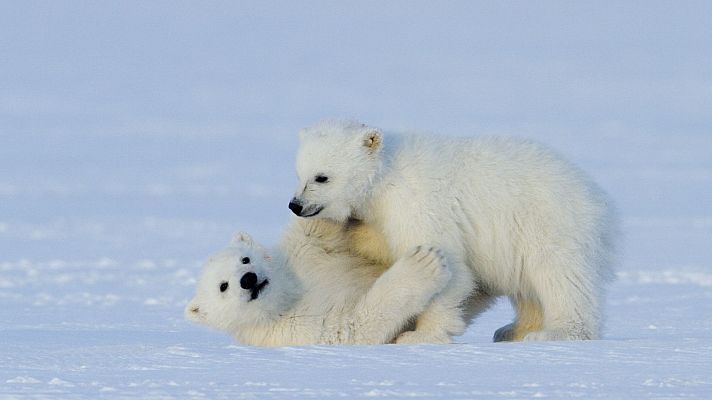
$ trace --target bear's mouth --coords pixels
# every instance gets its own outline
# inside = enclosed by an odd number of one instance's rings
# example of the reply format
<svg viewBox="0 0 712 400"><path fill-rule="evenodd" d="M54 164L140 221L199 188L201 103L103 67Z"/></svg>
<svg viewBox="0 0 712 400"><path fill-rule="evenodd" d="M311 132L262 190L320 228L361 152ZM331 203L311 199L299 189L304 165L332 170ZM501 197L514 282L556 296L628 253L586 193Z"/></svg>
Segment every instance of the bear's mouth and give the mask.
<svg viewBox="0 0 712 400"><path fill-rule="evenodd" d="M301 217L306 218L315 216L319 214L324 208L324 206L319 206L316 210L309 214L305 215L301 215Z"/></svg>
<svg viewBox="0 0 712 400"><path fill-rule="evenodd" d="M256 300L259 296L262 290L269 284L269 280L265 279L263 282L254 287L251 291L251 296L249 301Z"/></svg>

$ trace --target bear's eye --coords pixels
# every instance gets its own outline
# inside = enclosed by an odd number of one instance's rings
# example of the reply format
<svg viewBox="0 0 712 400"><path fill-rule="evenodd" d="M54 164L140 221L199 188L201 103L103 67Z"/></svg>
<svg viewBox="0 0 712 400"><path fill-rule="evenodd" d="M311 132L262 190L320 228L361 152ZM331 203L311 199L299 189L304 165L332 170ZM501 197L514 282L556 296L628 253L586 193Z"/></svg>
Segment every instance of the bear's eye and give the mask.
<svg viewBox="0 0 712 400"><path fill-rule="evenodd" d="M326 176L322 175L318 175L316 176L315 177L315 182L320 183L325 183L327 182L329 178Z"/></svg>
<svg viewBox="0 0 712 400"><path fill-rule="evenodd" d="M241 259L241 263L244 264L248 264L250 263L250 259L249 257L245 257Z"/></svg>
<svg viewBox="0 0 712 400"><path fill-rule="evenodd" d="M228 282L222 282L220 285L219 290L220 288L220 292L224 292L228 289L229 285Z"/></svg>

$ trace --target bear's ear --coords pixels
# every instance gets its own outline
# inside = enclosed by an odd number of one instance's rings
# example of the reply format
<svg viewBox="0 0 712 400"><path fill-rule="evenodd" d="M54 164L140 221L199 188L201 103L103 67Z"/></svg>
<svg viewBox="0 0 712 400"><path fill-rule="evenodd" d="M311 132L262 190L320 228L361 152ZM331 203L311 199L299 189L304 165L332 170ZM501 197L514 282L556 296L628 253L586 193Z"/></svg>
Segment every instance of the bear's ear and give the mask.
<svg viewBox="0 0 712 400"><path fill-rule="evenodd" d="M186 319L195 322L201 322L204 317L200 308L197 298L193 298L186 307L184 311L184 315Z"/></svg>
<svg viewBox="0 0 712 400"><path fill-rule="evenodd" d="M231 241L231 244L235 244L244 243L249 245L253 245L253 241L251 237L248 233L244 232L237 232L239 233L235 233Z"/></svg>
<svg viewBox="0 0 712 400"><path fill-rule="evenodd" d="M362 135L362 143L364 147L368 150L369 154L375 153L380 149L382 142L382 133L380 129L376 128L368 128Z"/></svg>

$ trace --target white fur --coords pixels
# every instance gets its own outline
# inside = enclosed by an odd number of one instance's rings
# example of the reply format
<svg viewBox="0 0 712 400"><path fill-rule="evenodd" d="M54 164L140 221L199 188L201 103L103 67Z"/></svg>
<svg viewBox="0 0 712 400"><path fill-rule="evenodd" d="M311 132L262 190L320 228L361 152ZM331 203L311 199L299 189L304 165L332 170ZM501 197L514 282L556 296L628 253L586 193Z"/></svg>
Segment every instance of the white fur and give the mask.
<svg viewBox="0 0 712 400"><path fill-rule="evenodd" d="M365 243L354 243L355 248L376 260L397 258L419 243L431 243L443 249L454 278L418 319L416 330L402 334L399 342L448 342L451 336L462 334L467 323L486 308L494 296L508 295L517 311L517 321L497 331L495 340L545 340L592 339L600 336L602 302L606 283L612 276L613 241L616 226L611 207L603 192L574 166L543 146L521 139L495 137L457 138L428 135L385 135L379 130L356 122L326 121L302 131L297 163L299 185L293 201L303 206L303 215L344 223L355 218L370 227L370 233L358 236ZM328 176L326 183L315 182L315 176ZM475 281L482 287L475 291Z"/></svg>
<svg viewBox="0 0 712 400"><path fill-rule="evenodd" d="M255 243L245 234L238 234L228 247L209 259L197 286L196 295L185 309L186 318L232 334L243 344L265 346L320 344L378 344L392 342L445 286L450 278L450 274L438 249L418 247L391 266L371 262L350 253L348 244L349 234L340 226L327 221L311 220L296 220L290 225L279 249L271 253ZM240 279L248 271L258 275L258 282L269 281L256 299L251 299L250 291L240 288ZM221 293L220 284L228 282L228 289ZM249 256L250 262L246 265L240 261Z"/></svg>

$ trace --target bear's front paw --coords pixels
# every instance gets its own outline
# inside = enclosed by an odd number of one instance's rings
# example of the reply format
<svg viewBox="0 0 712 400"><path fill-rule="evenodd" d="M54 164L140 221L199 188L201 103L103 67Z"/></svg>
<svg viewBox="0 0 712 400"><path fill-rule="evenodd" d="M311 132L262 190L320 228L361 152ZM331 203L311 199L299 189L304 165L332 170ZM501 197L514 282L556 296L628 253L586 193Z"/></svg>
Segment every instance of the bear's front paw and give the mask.
<svg viewBox="0 0 712 400"><path fill-rule="evenodd" d="M403 259L404 267L409 270L408 274L414 278L420 280L424 286L430 286L435 294L444 289L451 277L451 273L447 265L442 251L435 247L417 246Z"/></svg>

